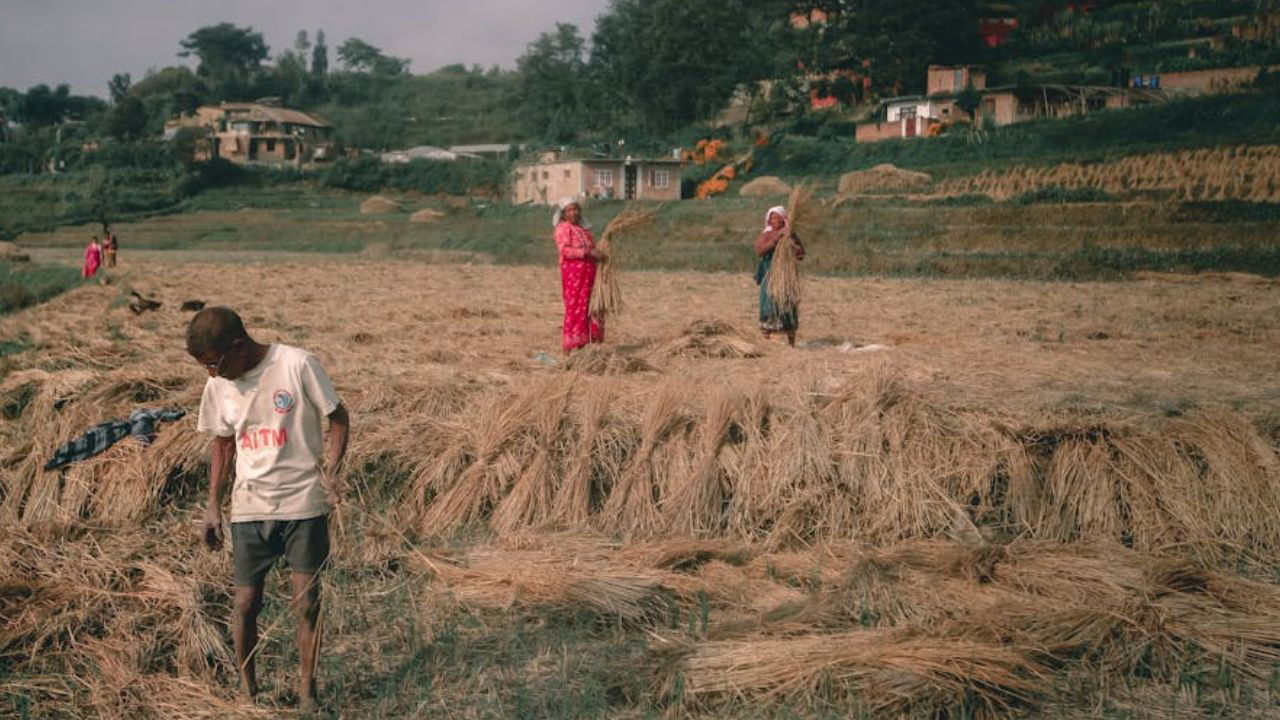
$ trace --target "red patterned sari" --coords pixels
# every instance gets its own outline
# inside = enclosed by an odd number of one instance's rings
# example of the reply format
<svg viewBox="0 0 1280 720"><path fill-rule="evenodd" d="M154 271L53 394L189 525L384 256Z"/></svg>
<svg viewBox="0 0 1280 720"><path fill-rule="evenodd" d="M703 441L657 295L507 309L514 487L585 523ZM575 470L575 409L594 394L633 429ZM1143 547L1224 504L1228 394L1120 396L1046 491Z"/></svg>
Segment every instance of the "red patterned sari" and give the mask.
<svg viewBox="0 0 1280 720"><path fill-rule="evenodd" d="M589 302L597 271L596 261L587 255L594 247L594 241L591 231L569 222L561 222L555 228L555 240L559 253L564 311L562 346L565 353L603 339L603 323L601 319L589 316Z"/></svg>

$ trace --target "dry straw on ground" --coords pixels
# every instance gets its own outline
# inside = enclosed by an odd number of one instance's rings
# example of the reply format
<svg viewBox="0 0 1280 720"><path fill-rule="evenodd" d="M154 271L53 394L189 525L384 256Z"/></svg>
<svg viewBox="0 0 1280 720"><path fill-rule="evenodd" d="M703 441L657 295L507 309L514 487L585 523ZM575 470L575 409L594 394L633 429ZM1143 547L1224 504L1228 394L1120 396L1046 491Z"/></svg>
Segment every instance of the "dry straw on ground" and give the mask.
<svg viewBox="0 0 1280 720"><path fill-rule="evenodd" d="M1206 200L1241 200L1255 202L1280 202L1280 146L1237 146L1129 156L1116 161L1088 164L1066 163L1044 168L1021 166L1005 171L984 171L975 176L941 182L936 191L943 195L986 194L998 200L1043 188L1098 189L1119 197L1148 194L1185 201Z"/></svg>
<svg viewBox="0 0 1280 720"><path fill-rule="evenodd" d="M1274 443L1246 415L1202 402L1169 412L1110 406L991 403L958 347L929 345L877 361L832 351L761 352L727 322L705 320L671 327L672 312L602 364L641 361L660 369L595 376L587 367L529 369L521 336L554 338L554 297L544 318L515 300L472 311L447 283L511 285L512 269L452 267L429 282L403 283L406 307L389 310L379 274L411 271L366 266L369 298L342 294L330 270L293 269L304 279L288 299L308 311L285 312L257 294L279 268L241 270L259 281L237 299L250 325L323 353L356 426L336 520L332 584L326 588L326 672L367 679L366 665L390 677L422 647L469 668L491 667L494 637L443 655L467 630L585 613L647 642L625 674L652 679L650 696L629 695L609 710L723 716L778 698L802 713L821 707L914 717L1029 714L1060 706L1079 716L1126 692L1136 697L1195 678L1197 694L1266 693L1280 643L1280 593L1267 574L1280 547L1280 463ZM145 448L130 440L59 473L39 469L57 445L96 423L139 406L197 407L205 373L180 348L185 314L162 311L136 319L91 286L1 322L33 347L0 360L0 710L39 717L260 717L280 715L230 700L228 557L197 546L208 447L189 413ZM1196 332L1137 337L1139 325L1105 318L1167 367L1189 346L1198 364L1226 362L1206 350L1230 335L1245 357L1269 345L1264 323L1236 334L1237 308L1217 336L1211 318L1236 295L1264 303L1267 287L1205 289L1209 310L1167 305L1163 316L1139 304L1161 287L1107 286L1110 309ZM1024 373L1046 354L1058 373L1078 372L1084 353L1071 343L1009 344L1005 363ZM535 677L533 662L434 686L441 704ZM283 621L263 658L287 684L290 620ZM1019 285L983 286L980 292L1001 295L1000 322L1021 323ZM341 712L375 716L383 706L363 692L331 698ZM688 306L676 278L655 278L674 307ZM725 290L749 313L749 281L733 277ZM934 313L890 309L916 329ZM191 289L177 285L158 294L170 308ZM878 283L868 291L887 304L898 285ZM916 282L899 289L914 296L941 290ZM698 292L713 293L717 278L696 277ZM395 679L369 685L395 693ZM217 298L214 279L198 296ZM818 279L828 294L846 287Z"/></svg>

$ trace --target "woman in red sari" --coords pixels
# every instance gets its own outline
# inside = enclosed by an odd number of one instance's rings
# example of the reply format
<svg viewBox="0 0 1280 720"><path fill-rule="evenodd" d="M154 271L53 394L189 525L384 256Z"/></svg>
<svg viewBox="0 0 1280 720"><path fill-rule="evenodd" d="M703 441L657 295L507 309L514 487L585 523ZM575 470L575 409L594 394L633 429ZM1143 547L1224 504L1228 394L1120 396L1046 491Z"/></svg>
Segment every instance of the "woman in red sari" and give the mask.
<svg viewBox="0 0 1280 720"><path fill-rule="evenodd" d="M603 341L603 320L589 315L590 298L596 275L598 257L595 252L594 238L587 224L583 222L578 202L570 198L561 201L554 217L555 231L554 237L558 249L564 309L562 348L566 354L585 345Z"/></svg>
<svg viewBox="0 0 1280 720"><path fill-rule="evenodd" d="M87 246L86 245L82 269L82 278L88 278L92 277L97 273L102 261L102 249L99 243L97 236L93 236Z"/></svg>

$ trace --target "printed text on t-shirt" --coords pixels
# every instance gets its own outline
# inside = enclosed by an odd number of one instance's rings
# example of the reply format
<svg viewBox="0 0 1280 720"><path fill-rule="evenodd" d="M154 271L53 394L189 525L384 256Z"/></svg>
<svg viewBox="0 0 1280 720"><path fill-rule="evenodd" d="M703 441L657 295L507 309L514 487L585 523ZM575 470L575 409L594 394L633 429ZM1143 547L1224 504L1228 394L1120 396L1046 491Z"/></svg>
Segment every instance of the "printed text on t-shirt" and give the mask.
<svg viewBox="0 0 1280 720"><path fill-rule="evenodd" d="M245 450L256 450L268 448L283 448L287 441L287 430L283 428L276 429L268 428L259 428L241 432L239 437L240 449Z"/></svg>

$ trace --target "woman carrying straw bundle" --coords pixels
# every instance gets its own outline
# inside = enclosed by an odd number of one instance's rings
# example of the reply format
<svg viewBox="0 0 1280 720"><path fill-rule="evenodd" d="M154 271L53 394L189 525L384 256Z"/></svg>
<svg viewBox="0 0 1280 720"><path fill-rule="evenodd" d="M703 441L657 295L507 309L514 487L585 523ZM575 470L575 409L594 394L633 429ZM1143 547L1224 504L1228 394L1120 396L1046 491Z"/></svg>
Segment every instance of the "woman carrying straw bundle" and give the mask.
<svg viewBox="0 0 1280 720"><path fill-rule="evenodd" d="M777 281L771 284L771 271L778 272L774 267L785 262L791 262L790 270L794 275L794 260L802 260L805 255L805 250L799 239L790 230L787 210L782 206L774 206L767 211L764 228L755 243L755 253L760 258L754 278L759 286L759 318L761 330L767 340L776 341L784 334L789 345L794 346L798 322L798 298L794 288L785 289L780 294ZM784 261L781 256L775 264L775 252L781 244L783 251L791 251L793 260Z"/></svg>
<svg viewBox="0 0 1280 720"><path fill-rule="evenodd" d="M566 355L586 344L603 342L603 318L590 315L590 301L597 274L597 264L600 259L589 225L582 220L580 204L572 198L566 198L559 203L553 219L555 228L554 237L558 249L564 309L562 347Z"/></svg>

